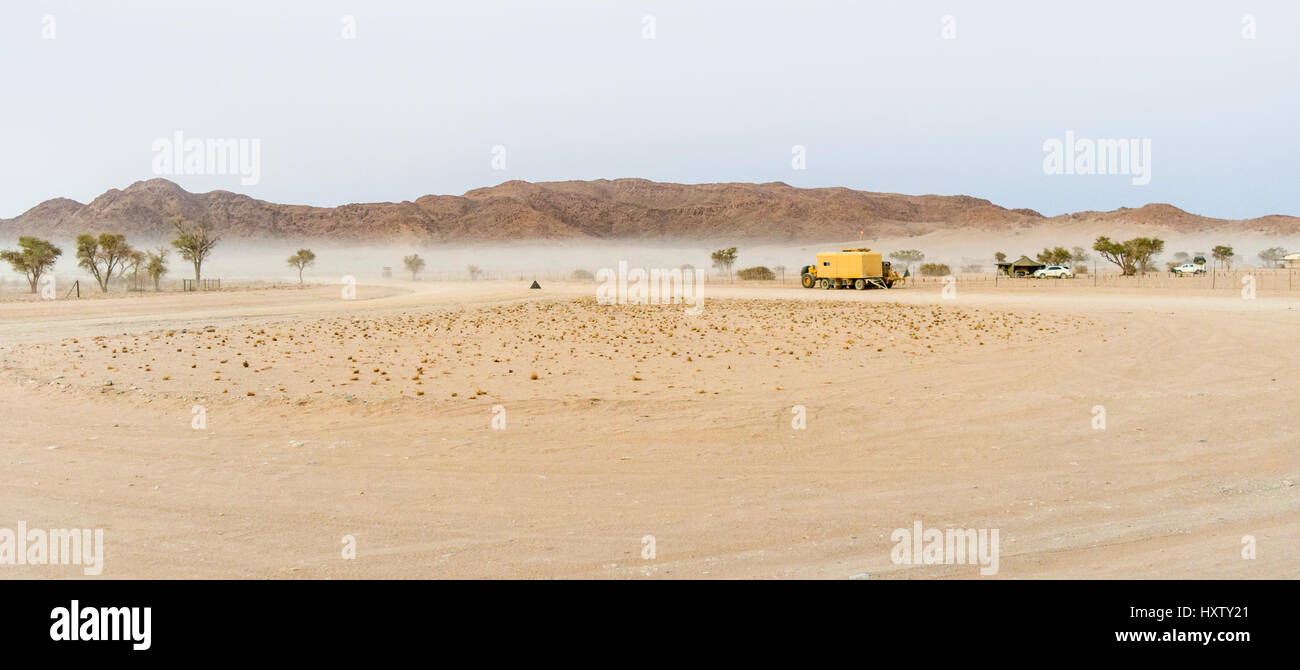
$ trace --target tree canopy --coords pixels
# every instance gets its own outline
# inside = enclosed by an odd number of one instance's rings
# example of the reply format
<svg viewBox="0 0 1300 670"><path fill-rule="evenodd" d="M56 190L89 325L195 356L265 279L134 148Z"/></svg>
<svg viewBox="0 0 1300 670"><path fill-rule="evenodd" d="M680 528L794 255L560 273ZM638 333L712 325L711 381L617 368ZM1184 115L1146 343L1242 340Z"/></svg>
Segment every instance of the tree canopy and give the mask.
<svg viewBox="0 0 1300 670"><path fill-rule="evenodd" d="M715 250L710 256L713 267L722 272L729 274L737 259L738 255L738 251L736 247Z"/></svg>
<svg viewBox="0 0 1300 670"><path fill-rule="evenodd" d="M1066 265L1071 261L1073 256L1071 252L1063 247L1059 246L1053 248L1046 248L1036 256L1038 261L1047 265Z"/></svg>
<svg viewBox="0 0 1300 670"><path fill-rule="evenodd" d="M13 269L26 277L33 293L37 292L37 287L42 275L52 268L58 257L62 255L62 250L46 240L34 237L25 236L18 239L18 250L0 250L0 259L10 264Z"/></svg>
<svg viewBox="0 0 1300 670"><path fill-rule="evenodd" d="M160 247L153 251L147 252L147 257L145 268L146 273L152 281L155 288L155 292L159 290L161 277L168 272L167 261L168 250L164 247Z"/></svg>
<svg viewBox="0 0 1300 670"><path fill-rule="evenodd" d="M92 275L103 292L107 292L110 281L114 274L124 270L134 251L126 241L124 234L102 233L97 237L90 234L78 234L76 256L78 260L78 265Z"/></svg>
<svg viewBox="0 0 1300 670"><path fill-rule="evenodd" d="M316 259L315 253L309 249L300 249L293 255L287 258L287 262L289 266L298 268L300 284L303 284L303 270L314 263Z"/></svg>
<svg viewBox="0 0 1300 670"><path fill-rule="evenodd" d="M412 276L412 280L415 280L418 273L424 269L425 265L425 259L421 258L418 254L413 254L404 258L403 262L408 272L410 272Z"/></svg>
<svg viewBox="0 0 1300 670"><path fill-rule="evenodd" d="M1119 267L1124 275L1133 275L1140 271L1145 272L1151 268L1151 262L1153 257L1163 251L1164 241L1157 238L1138 237L1122 242L1111 241L1107 236L1097 237L1092 249L1097 251L1103 259L1115 264Z"/></svg>
<svg viewBox="0 0 1300 670"><path fill-rule="evenodd" d="M172 242L172 246L178 250L182 258L192 263L195 271L195 283L199 282L201 278L201 266L221 237L212 234L210 222L206 219L195 221L188 221L178 218L173 221L177 236Z"/></svg>
<svg viewBox="0 0 1300 670"><path fill-rule="evenodd" d="M1216 260L1224 263L1230 270L1232 261L1235 255L1233 247L1226 245L1216 245L1211 251L1212 257Z"/></svg>
<svg viewBox="0 0 1300 670"><path fill-rule="evenodd" d="M1279 247L1273 247L1259 252L1259 257L1268 265L1280 265L1288 252L1285 248Z"/></svg>

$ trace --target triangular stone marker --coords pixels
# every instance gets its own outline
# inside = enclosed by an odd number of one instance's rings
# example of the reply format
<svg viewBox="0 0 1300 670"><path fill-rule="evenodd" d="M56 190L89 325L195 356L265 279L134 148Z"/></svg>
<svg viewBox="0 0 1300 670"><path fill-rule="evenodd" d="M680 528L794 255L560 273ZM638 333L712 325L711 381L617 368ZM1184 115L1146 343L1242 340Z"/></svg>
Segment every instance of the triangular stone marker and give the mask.
<svg viewBox="0 0 1300 670"><path fill-rule="evenodd" d="M532 289L541 289L541 287L536 280L534 280L529 288Z"/></svg>

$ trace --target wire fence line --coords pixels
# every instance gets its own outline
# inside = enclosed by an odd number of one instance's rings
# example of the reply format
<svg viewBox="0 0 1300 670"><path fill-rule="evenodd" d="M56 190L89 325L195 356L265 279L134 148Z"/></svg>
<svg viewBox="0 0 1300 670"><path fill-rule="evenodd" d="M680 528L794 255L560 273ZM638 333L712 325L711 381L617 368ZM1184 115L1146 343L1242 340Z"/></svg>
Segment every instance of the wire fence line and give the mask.
<svg viewBox="0 0 1300 670"><path fill-rule="evenodd" d="M1241 290L1247 277L1253 277L1255 290L1300 291L1300 269L1248 268L1243 269L1208 271L1204 274L1181 276L1166 272L1153 272L1128 276L1115 272L1091 272L1066 279L1011 277L998 273L954 273L950 276L965 287L1066 289L1087 287L1216 290ZM586 282L598 284L594 271L584 274L571 271L523 271L483 270L474 278L465 270L447 271L432 270L419 273L414 280L420 282L518 281L523 282ZM746 280L714 270L703 271L702 282L707 285L739 285L801 287L799 272L787 270L771 280ZM162 291L184 291L188 289L221 290L220 280L204 279L201 285L194 288L192 279L169 278L160 283ZM4 276L0 281L0 293L31 292L26 279ZM947 281L947 276L921 276L913 274L900 287L940 285ZM298 286L296 281L249 278L248 282ZM152 281L137 288L128 287L129 292L153 292ZM395 273L388 281L412 281L410 274ZM322 277L308 277L308 283L321 283ZM361 276L357 280L364 284L366 277ZM59 285L65 284L61 276Z"/></svg>
<svg viewBox="0 0 1300 670"><path fill-rule="evenodd" d="M1066 279L1015 277L993 274L954 274L958 282L964 285L1015 288L1037 287L1042 288L1135 288L1221 290L1239 290L1248 283L1246 277L1251 277L1257 290L1291 291L1300 289L1300 269L1248 268L1246 269L1210 271L1195 275L1177 275L1170 272L1152 272L1125 276L1118 272L1099 272L1079 275ZM942 283L944 278L922 277L908 280L918 284Z"/></svg>
<svg viewBox="0 0 1300 670"><path fill-rule="evenodd" d="M1245 286L1247 277L1253 277L1255 290L1284 291L1300 291L1300 269L1241 269L1237 270L1223 270L1197 275L1178 276L1168 272L1155 272L1126 276L1116 272L1103 272L1082 274L1066 279L1022 277L1011 277L998 273L955 273L951 275L960 286L996 289L1032 289L1133 288L1212 290L1239 290ZM772 280L745 280L714 273L706 275L704 284L762 285L792 287L801 287L799 274L786 272L785 277ZM943 285L949 276L928 276L910 275L899 288Z"/></svg>
<svg viewBox="0 0 1300 670"><path fill-rule="evenodd" d="M1097 288L1134 288L1216 290L1239 290L1245 286L1246 277L1253 277L1255 290L1300 291L1300 269L1260 268L1208 271L1203 274L1182 276L1167 272L1151 272L1126 276L1116 271L1089 272L1065 279L1022 277L1010 277L1000 273L956 273L946 276L909 276L902 286L942 286L950 275L960 285L968 287L1068 289ZM779 277L774 280L743 280L710 273L704 283L800 286L799 274L787 272L784 278Z"/></svg>

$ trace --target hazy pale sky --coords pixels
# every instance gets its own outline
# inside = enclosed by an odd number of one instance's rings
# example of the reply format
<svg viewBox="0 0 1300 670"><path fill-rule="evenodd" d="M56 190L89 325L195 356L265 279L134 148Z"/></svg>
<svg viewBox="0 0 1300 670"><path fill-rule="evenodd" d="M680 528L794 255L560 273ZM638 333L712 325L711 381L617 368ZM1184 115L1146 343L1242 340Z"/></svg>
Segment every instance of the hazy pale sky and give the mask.
<svg viewBox="0 0 1300 670"><path fill-rule="evenodd" d="M500 182L635 177L677 182L764 181L906 193L967 194L1048 214L1168 202L1197 213L1231 218L1300 213L1300 3L1289 0L1148 2L794 1L625 0L492 2L214 0L210 1L5 0L0 7L0 217L11 217L46 199L60 195L86 202L106 190L154 177L154 141L181 132L188 138L246 138L260 141L260 180L243 186L238 175L164 175L192 191L226 189L277 202L320 205L413 199L427 193L454 194ZM1137 187L1127 175L1045 174L1043 142L1069 132L1080 138L1150 139L1151 183ZM795 145L806 147L806 170L791 165ZM505 170L492 167L495 146L504 147Z"/></svg>

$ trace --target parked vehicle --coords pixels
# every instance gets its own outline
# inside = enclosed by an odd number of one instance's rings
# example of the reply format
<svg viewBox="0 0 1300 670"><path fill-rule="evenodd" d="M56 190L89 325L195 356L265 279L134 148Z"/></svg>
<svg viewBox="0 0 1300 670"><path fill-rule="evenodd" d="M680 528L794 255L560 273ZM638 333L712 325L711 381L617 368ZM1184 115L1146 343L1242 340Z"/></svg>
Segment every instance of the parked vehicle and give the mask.
<svg viewBox="0 0 1300 670"><path fill-rule="evenodd" d="M1203 265L1192 263L1186 263L1172 268L1173 273L1180 276L1187 275L1204 274L1206 271Z"/></svg>
<svg viewBox="0 0 1300 670"><path fill-rule="evenodd" d="M1075 276L1069 267L1063 266L1050 266L1034 271L1033 278L1072 278Z"/></svg>
<svg viewBox="0 0 1300 670"><path fill-rule="evenodd" d="M848 248L838 252L822 252L817 254L817 265L803 266L801 273L801 285L806 288L820 287L824 289L843 289L848 288L862 290L873 287L880 288L891 288L903 282L904 278L899 276L888 261L884 261L881 254L866 248Z"/></svg>

